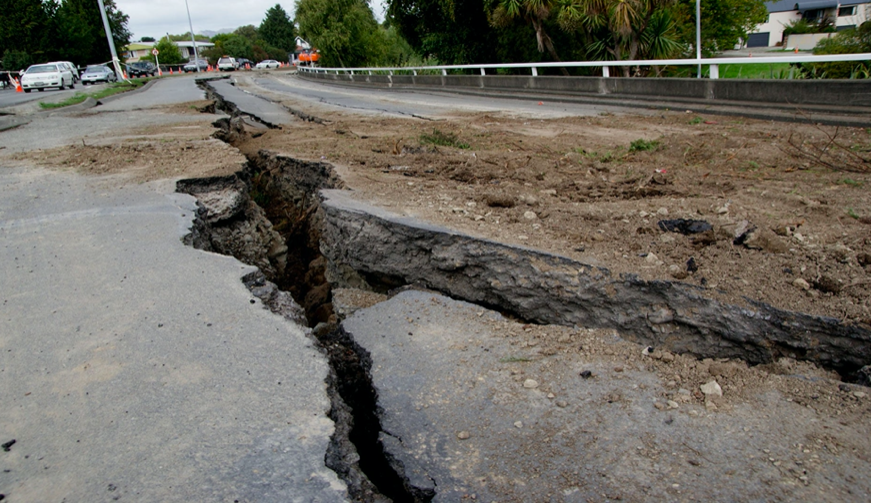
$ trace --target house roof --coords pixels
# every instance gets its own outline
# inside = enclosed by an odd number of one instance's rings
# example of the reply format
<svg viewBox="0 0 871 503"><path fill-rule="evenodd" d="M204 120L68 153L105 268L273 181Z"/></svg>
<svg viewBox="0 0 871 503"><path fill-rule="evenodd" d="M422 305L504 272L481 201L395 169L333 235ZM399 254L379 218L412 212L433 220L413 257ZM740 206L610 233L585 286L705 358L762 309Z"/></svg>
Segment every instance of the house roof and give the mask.
<svg viewBox="0 0 871 503"><path fill-rule="evenodd" d="M126 50L134 51L137 50L143 50L152 48L154 44L152 43L142 43L136 42L138 43L132 43L126 46Z"/></svg>
<svg viewBox="0 0 871 503"><path fill-rule="evenodd" d="M805 1L803 0L796 3L796 10L802 12L812 10L835 8L839 5L839 0L811 0Z"/></svg>
<svg viewBox="0 0 871 503"><path fill-rule="evenodd" d="M871 3L871 0L845 0L841 2L837 0L809 0L805 1L797 0L778 0L774 1L770 1L765 4L769 13L796 11L802 12L810 10L833 8L840 6L850 6Z"/></svg>
<svg viewBox="0 0 871 503"><path fill-rule="evenodd" d="M174 44L179 47L185 47L189 48L193 47L193 43L190 41L175 41ZM196 40L196 47L212 47L216 44L206 41L202 41Z"/></svg>

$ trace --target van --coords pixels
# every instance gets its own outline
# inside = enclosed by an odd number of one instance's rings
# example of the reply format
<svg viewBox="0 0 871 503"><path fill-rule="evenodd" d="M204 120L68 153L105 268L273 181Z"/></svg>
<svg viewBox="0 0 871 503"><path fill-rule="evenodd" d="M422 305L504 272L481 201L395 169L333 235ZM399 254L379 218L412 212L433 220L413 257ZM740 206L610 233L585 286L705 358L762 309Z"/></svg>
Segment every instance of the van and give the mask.
<svg viewBox="0 0 871 503"><path fill-rule="evenodd" d="M238 69L238 64L234 58L226 56L222 56L217 62L217 66L220 71L232 71Z"/></svg>

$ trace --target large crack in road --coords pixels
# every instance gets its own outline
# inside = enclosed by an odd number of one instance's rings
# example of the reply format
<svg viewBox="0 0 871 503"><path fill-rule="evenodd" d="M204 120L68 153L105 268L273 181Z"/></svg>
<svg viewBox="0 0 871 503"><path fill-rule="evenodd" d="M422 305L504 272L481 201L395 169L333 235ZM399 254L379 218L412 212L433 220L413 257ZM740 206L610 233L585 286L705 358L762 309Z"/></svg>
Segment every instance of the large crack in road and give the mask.
<svg viewBox="0 0 871 503"><path fill-rule="evenodd" d="M326 461L349 485L351 496L359 501L429 501L437 495L436 482L414 483L400 460L385 451L377 390L371 380L372 357L341 327L332 302L332 288L342 285L386 293L407 286L432 290L534 322L617 329L624 338L682 354L713 358L737 358L753 364L766 364L786 355L812 361L854 378L871 356L871 336L866 329L831 319L787 311L754 301L751 309L727 305L706 297L703 289L677 282L642 280L629 275L613 278L610 271L549 254L474 238L400 218L348 198L331 164L302 161L263 150L249 157L246 169L232 177L180 181L177 190L196 196L203 210L188 241L194 246L234 256L261 269L263 275L245 279L249 289L276 312L294 320L303 315L333 367L328 382L333 405L330 416L338 426ZM217 123L219 138L239 148L260 125L277 126L240 110L206 82L200 83L230 117Z"/></svg>

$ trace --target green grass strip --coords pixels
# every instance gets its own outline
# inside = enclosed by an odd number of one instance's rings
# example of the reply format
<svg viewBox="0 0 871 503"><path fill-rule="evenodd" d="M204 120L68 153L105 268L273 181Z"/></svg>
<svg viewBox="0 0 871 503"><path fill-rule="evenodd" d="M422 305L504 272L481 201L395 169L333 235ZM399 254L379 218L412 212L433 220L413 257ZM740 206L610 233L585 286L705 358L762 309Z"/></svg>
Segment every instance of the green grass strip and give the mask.
<svg viewBox="0 0 871 503"><path fill-rule="evenodd" d="M105 88L95 92L89 93L84 93L78 92L67 99L59 102L40 102L39 105L44 110L56 109L78 104L84 102L89 96L97 100L117 94L130 91L138 88L142 86L151 79L136 79L129 82L123 82L115 83Z"/></svg>

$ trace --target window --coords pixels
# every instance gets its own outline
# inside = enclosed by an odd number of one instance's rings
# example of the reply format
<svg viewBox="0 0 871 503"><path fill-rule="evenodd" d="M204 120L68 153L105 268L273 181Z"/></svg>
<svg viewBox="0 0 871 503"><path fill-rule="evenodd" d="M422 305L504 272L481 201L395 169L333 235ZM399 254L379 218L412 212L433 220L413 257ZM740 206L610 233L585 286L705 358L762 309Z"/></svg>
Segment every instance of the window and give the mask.
<svg viewBox="0 0 871 503"><path fill-rule="evenodd" d="M849 6L847 7L840 7L838 12L838 16L840 17L851 16L855 15L856 6Z"/></svg>

